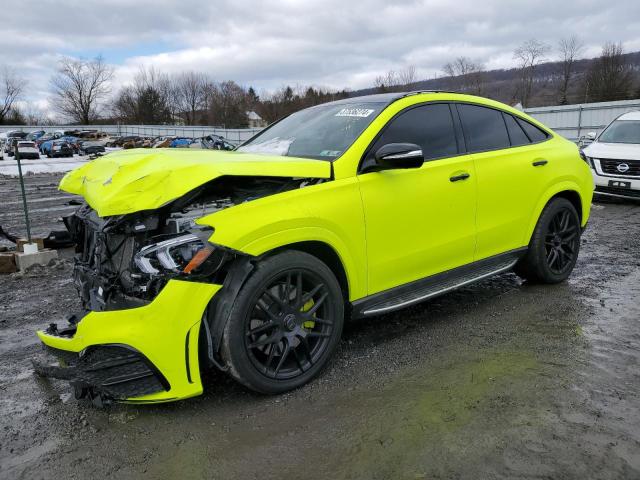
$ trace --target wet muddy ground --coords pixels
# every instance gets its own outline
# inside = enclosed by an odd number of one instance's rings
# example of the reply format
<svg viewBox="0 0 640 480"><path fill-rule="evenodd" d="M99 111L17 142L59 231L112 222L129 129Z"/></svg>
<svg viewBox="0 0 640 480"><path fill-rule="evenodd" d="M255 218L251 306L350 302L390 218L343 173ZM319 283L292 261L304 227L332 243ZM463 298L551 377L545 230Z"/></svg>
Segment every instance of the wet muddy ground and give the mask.
<svg viewBox="0 0 640 480"><path fill-rule="evenodd" d="M150 478L464 479L493 478L640 478L640 203L596 203L576 270L568 282L555 286L528 285L509 273L401 312L349 324L334 362L321 377L299 390L274 398L249 393L219 373L206 374L204 396L173 404L150 406L117 405L101 410L73 399L66 383L34 377L29 361L42 355L34 330L78 307L67 260L23 274L0 276L0 478ZM19 199L6 191L14 180L0 179L0 225L12 218L12 227L20 228L20 217L6 215L19 210L6 204ZM34 199L65 196L55 192L56 177L30 177ZM34 213L44 230L55 228L55 217ZM61 209L67 200L40 201L41 208Z"/></svg>

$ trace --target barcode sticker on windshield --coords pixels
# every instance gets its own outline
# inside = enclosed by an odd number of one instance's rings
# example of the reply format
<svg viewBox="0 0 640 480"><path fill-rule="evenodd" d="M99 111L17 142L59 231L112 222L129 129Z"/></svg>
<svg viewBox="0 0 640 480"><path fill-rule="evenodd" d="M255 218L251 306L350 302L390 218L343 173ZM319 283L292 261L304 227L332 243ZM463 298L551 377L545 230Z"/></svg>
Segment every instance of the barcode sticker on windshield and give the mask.
<svg viewBox="0 0 640 480"><path fill-rule="evenodd" d="M373 109L353 108L344 108L338 112L335 116L344 117L367 117L371 115L374 111Z"/></svg>

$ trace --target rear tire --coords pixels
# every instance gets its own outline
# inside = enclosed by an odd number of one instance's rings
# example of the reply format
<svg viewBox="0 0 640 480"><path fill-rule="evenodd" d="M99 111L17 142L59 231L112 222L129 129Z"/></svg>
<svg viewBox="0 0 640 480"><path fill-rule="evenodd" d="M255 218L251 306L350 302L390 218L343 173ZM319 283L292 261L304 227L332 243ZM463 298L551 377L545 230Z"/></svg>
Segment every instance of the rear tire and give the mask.
<svg viewBox="0 0 640 480"><path fill-rule="evenodd" d="M553 284L561 282L567 279L573 270L579 254L581 229L580 218L573 204L567 199L559 197L550 201L544 209L534 230L527 253L518 263L515 268L516 274L529 281L539 283Z"/></svg>
<svg viewBox="0 0 640 480"><path fill-rule="evenodd" d="M333 272L322 262L312 255L296 251L286 251L262 260L240 291L236 299L224 332L221 354L228 366L230 375L245 386L260 393L277 394L300 387L319 374L326 366L333 355L341 337L344 320L344 300L340 286Z"/></svg>

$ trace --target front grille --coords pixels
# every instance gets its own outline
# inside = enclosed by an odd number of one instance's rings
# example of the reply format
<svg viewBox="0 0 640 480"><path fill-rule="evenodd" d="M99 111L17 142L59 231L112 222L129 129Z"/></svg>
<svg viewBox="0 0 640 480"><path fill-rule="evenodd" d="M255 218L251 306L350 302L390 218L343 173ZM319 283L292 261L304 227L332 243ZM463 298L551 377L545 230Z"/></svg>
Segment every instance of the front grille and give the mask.
<svg viewBox="0 0 640 480"><path fill-rule="evenodd" d="M596 186L596 192L605 193L627 197L636 198L640 198L640 190L635 190L623 188L616 187L602 186Z"/></svg>
<svg viewBox="0 0 640 480"><path fill-rule="evenodd" d="M640 176L640 160L629 160L607 159L600 159L600 163L603 173L612 175L625 176ZM622 164L625 164L629 167L627 171L621 172L617 167Z"/></svg>
<svg viewBox="0 0 640 480"><path fill-rule="evenodd" d="M133 348L117 345L99 345L89 347L82 357L74 353L49 347L48 351L60 359L65 367L70 368L68 378L72 384L76 384L82 387L90 387L112 399L122 400L168 390L170 386L165 378L143 354Z"/></svg>

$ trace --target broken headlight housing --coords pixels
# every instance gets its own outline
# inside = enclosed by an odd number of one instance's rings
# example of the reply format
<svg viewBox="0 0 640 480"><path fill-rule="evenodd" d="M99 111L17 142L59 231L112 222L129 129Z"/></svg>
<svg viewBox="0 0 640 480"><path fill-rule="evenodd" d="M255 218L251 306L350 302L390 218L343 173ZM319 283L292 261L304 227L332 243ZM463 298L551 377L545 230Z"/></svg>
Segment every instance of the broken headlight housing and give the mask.
<svg viewBox="0 0 640 480"><path fill-rule="evenodd" d="M134 261L137 267L141 272L151 275L174 274L189 274L198 269L209 257L214 251L214 246L206 240L211 234L211 230L189 233L148 245L139 250L134 256Z"/></svg>

